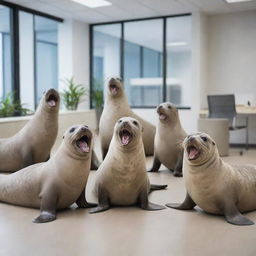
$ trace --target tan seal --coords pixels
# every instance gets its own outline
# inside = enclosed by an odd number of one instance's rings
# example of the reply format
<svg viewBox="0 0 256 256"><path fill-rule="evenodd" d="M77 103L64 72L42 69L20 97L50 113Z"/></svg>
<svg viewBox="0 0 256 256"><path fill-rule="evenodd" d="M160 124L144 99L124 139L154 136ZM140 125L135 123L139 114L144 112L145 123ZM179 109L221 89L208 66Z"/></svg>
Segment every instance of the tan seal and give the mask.
<svg viewBox="0 0 256 256"><path fill-rule="evenodd" d="M60 100L58 92L54 89L50 89L44 94L36 111L32 119L15 135L9 138L0 139L0 172L13 172L35 163L43 162L49 159L51 149L56 139L58 128L58 116Z"/></svg>
<svg viewBox="0 0 256 256"><path fill-rule="evenodd" d="M40 208L40 215L33 221L39 223L52 221L56 219L56 210L65 208L76 202L79 207L89 207L97 205L87 203L85 196L85 188L87 183L87 179L89 174L92 148L92 134L88 127L83 125L78 125L72 127L66 131L63 141L56 153L47 162L35 164L25 168L17 172L8 175L0 174L0 201L16 205L36 208Z"/></svg>
<svg viewBox="0 0 256 256"><path fill-rule="evenodd" d="M125 116L128 117L132 117L136 119L140 122L144 129L143 135L143 141L145 153L147 155L153 155L154 151L154 146L155 126L141 118L132 111L128 103L128 100L124 90L124 87L120 79L116 78L110 78L106 84L106 97L103 112L100 119L99 129L99 133L103 158L106 156L113 133L113 131L116 121Z"/></svg>
<svg viewBox="0 0 256 256"><path fill-rule="evenodd" d="M103 162L97 172L94 192L98 198L99 205L95 208L91 209L90 213L100 212L108 209L112 205L126 206L130 205L139 204L142 209L149 210L160 210L165 208L162 206L151 203L148 199L149 191L163 189L167 187L167 185L150 185L146 170L146 165L144 149L142 139L142 127L136 119L129 117L124 117L119 119L114 128L113 137L110 144L109 150Z"/></svg>
<svg viewBox="0 0 256 256"><path fill-rule="evenodd" d="M192 209L197 205L207 212L213 214L217 214L224 215L227 222L237 225L248 225L255 224L240 213L251 211L256 209L256 166L250 165L231 165L223 161L220 157L215 143L210 136L204 133L196 133L188 136L184 142L184 153L183 172L187 193L186 198L182 204L167 204L168 207L184 210Z"/></svg>
<svg viewBox="0 0 256 256"><path fill-rule="evenodd" d="M179 118L179 114L177 108L171 103L168 102L160 104L157 108L157 112L159 116L159 121L157 126L155 138L154 143L154 157L153 164L150 170L151 172L155 172L159 170L161 164L162 164L174 172L174 176L182 176L183 147L182 146L183 141L187 135L182 126Z"/></svg>

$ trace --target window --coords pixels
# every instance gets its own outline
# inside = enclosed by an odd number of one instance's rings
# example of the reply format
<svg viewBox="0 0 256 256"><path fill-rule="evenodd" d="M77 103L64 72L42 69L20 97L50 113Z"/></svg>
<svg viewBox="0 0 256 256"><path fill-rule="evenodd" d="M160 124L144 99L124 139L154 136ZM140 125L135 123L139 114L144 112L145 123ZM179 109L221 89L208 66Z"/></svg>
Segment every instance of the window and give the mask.
<svg viewBox="0 0 256 256"><path fill-rule="evenodd" d="M121 28L121 24L113 24L111 25L107 25L95 26L93 29L93 57L92 76L93 90L103 89L104 80L110 76L120 76L120 48Z"/></svg>
<svg viewBox="0 0 256 256"><path fill-rule="evenodd" d="M153 20L130 22L124 23L124 73L123 77L130 105L139 107L140 106L157 106L162 100L162 90L163 84L161 58L162 60L163 38L163 19L153 19Z"/></svg>
<svg viewBox="0 0 256 256"><path fill-rule="evenodd" d="M20 101L27 108L34 110L37 106L42 95L45 90L58 87L58 22L62 22L63 20L53 16L36 11L14 4L5 2L0 7L0 94L0 98L5 98L9 92L14 92L15 99Z"/></svg>
<svg viewBox="0 0 256 256"><path fill-rule="evenodd" d="M35 109L39 102L44 91L50 88L57 88L58 82L58 65L57 61L58 57L57 53L58 49L57 36L58 38L58 27L57 22L50 19L31 14L26 12L20 11L19 14L19 30L20 62L20 96L21 102L25 103L27 108Z"/></svg>
<svg viewBox="0 0 256 256"><path fill-rule="evenodd" d="M1 19L0 26L0 98L6 97L9 93L13 91L12 70L12 62L13 64L12 58L13 54L12 53L12 41L11 16L11 9L2 5L0 5L0 21Z"/></svg>
<svg viewBox="0 0 256 256"><path fill-rule="evenodd" d="M57 55L58 47L57 40L58 35L57 30L58 30L57 26L57 22L40 16L35 16L35 56L36 62L35 60L36 66L36 90L35 94L36 104L38 104L42 95L45 90L52 88L58 88L58 62L57 64L58 54Z"/></svg>
<svg viewBox="0 0 256 256"><path fill-rule="evenodd" d="M191 20L191 15L178 15L178 16L155 18L150 18L141 20L127 21L123 21L112 24L96 24L92 25L92 45L93 58L91 58L91 78L92 90L96 87L93 82L97 76L102 78L97 81L102 85L105 77L119 74L123 80L130 105L133 107L155 107L160 103L166 101L171 101L180 108L190 108L191 102ZM111 48L112 59L106 62L106 49L98 47L109 43L97 34L100 31L112 36L115 34L116 44L112 43ZM118 36L116 32L118 27Z"/></svg>
<svg viewBox="0 0 256 256"><path fill-rule="evenodd" d="M167 56L167 69L166 92L166 97L167 101L171 101L178 106L191 106L191 94L192 96L191 87L191 25L190 16L183 16L185 17L167 18L167 38L166 42Z"/></svg>

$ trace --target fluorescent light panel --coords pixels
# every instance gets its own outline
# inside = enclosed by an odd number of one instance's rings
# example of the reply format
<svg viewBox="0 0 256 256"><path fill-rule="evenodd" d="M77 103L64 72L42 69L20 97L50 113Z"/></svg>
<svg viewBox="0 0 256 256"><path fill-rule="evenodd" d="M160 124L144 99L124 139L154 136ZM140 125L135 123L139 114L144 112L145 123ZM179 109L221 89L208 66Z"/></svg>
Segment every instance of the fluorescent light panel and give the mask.
<svg viewBox="0 0 256 256"><path fill-rule="evenodd" d="M249 2L254 0L224 0L228 3L232 3L245 2Z"/></svg>
<svg viewBox="0 0 256 256"><path fill-rule="evenodd" d="M112 5L113 4L105 0L71 0L74 2L78 3L82 5L84 5L91 8L95 8L100 7Z"/></svg>
<svg viewBox="0 0 256 256"><path fill-rule="evenodd" d="M184 46L188 45L187 44L187 42L183 41L173 41L175 42L171 42L167 43L167 47Z"/></svg>

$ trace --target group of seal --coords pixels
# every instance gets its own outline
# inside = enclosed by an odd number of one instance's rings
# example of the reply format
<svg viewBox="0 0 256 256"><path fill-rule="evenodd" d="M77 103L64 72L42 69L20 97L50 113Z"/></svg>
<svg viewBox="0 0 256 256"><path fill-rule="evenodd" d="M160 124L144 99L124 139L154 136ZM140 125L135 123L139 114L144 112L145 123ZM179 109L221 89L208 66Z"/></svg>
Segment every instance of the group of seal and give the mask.
<svg viewBox="0 0 256 256"><path fill-rule="evenodd" d="M88 203L85 197L85 190L90 169L98 161L93 149L93 136L91 130L85 125L74 125L67 130L63 137L63 141L55 155L49 158L51 148L56 138L58 129L58 114L60 98L58 92L52 89L45 93L34 116L22 130L13 137L0 140L0 172L16 172L8 175L0 174L0 201L17 205L36 208L40 208L40 214L33 222L40 223L56 220L56 210L65 208L74 203L83 208L93 207L89 213L105 211L113 205L125 206L138 204L143 210L160 210L166 207L149 202L148 195L151 191L165 189L167 185L151 185L146 172L146 162L145 155L154 155L152 168L148 171L154 172L158 171L161 163L173 172L175 176L184 176L187 193L184 202L180 204L169 203L165 206L181 210L191 210L197 205L208 213L225 215L227 222L237 225L250 225L255 223L245 217L241 213L256 209L256 166L250 165L236 166L227 164L220 158L216 144L210 136L204 133L195 133L187 135L181 124L177 108L172 103L161 103L157 109L159 120L156 130L153 125L134 114L129 106L121 79L111 78L107 85L107 96L100 124L99 136L101 143L103 161L96 174L95 186L93 191L98 199L98 204Z"/></svg>

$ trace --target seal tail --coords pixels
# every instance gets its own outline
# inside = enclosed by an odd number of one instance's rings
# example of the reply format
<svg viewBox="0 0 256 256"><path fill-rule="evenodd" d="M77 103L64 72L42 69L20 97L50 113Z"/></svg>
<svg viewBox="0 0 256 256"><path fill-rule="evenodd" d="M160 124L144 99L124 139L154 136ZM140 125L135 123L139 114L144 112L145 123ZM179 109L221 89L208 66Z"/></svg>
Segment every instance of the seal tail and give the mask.
<svg viewBox="0 0 256 256"><path fill-rule="evenodd" d="M162 185L150 184L150 192L157 190L162 190L168 187L168 185Z"/></svg>

